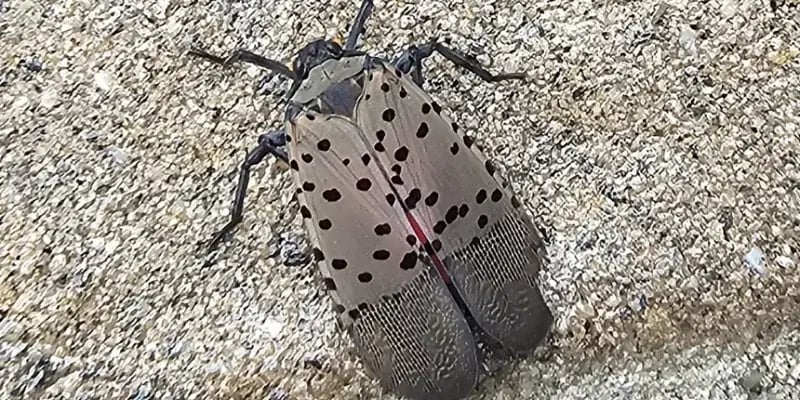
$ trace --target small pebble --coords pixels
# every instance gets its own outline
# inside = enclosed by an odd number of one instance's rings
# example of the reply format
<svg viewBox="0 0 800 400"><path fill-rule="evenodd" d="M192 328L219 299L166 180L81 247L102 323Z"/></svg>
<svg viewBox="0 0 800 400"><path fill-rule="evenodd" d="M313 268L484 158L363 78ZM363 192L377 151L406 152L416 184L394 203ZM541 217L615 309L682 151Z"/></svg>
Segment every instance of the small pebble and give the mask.
<svg viewBox="0 0 800 400"><path fill-rule="evenodd" d="M752 393L760 393L762 388L761 383L763 376L759 371L752 371L744 376L740 381L741 386L746 390Z"/></svg>
<svg viewBox="0 0 800 400"><path fill-rule="evenodd" d="M762 251L758 248L754 246L747 254L744 259L745 263L752 271L761 276L767 275L767 271L764 264L764 255Z"/></svg>
<svg viewBox="0 0 800 400"><path fill-rule="evenodd" d="M795 263L790 257L784 256L780 256L776 257L775 262L782 268L789 268L794 267Z"/></svg>

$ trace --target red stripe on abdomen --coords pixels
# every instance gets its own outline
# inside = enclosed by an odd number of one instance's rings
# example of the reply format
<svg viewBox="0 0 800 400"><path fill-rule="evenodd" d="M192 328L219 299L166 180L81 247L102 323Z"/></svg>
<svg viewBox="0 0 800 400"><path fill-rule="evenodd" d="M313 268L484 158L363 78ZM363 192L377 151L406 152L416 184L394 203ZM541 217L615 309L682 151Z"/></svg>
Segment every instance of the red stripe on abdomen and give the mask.
<svg viewBox="0 0 800 400"><path fill-rule="evenodd" d="M428 240L428 239L415 219L410 213L406 213L406 216L413 230L415 235L422 244L428 253L436 268L437 272L446 284L451 284L451 279L444 266L442 261L438 257L438 256L432 248Z"/></svg>

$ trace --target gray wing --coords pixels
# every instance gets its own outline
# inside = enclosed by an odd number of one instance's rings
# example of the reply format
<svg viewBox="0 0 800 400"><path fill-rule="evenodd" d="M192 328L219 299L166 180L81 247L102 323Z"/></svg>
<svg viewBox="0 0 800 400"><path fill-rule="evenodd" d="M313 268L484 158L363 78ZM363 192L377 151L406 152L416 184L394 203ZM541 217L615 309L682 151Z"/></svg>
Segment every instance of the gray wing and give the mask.
<svg viewBox="0 0 800 400"><path fill-rule="evenodd" d="M331 292L340 321L350 333L365 364L391 390L417 399L441 399L464 395L473 389L478 373L476 347L468 326L447 288L437 277L428 257L407 240L413 233L401 208L390 198L394 195L360 129L350 119L307 111L287 123L290 156L303 217L312 242L326 288Z"/></svg>
<svg viewBox="0 0 800 400"><path fill-rule="evenodd" d="M422 227L435 252L444 263L459 293L480 326L509 349L519 353L531 351L542 341L552 323L552 316L542 297L536 281L544 252L544 245L536 229L513 194L501 184L494 167L476 148L469 137L458 134L458 127L443 114L441 107L426 93L391 66L378 66L365 84L365 93L357 106L356 119L373 147L384 150L376 153L391 175L390 180Z"/></svg>

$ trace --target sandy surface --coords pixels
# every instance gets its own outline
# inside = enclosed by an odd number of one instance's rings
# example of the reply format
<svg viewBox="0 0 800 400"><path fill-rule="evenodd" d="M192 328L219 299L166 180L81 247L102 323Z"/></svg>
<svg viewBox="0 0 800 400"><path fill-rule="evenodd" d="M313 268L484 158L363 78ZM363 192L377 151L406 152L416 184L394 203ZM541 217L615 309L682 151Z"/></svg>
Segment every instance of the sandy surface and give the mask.
<svg viewBox="0 0 800 400"><path fill-rule="evenodd" d="M396 55L405 45L435 36L450 38L454 47L473 53L493 70L527 70L530 82L489 85L437 58L430 60L427 86L501 165L548 235L551 259L542 277L543 292L556 317L555 329L542 350L481 384L476 399L800 399L800 91L800 3L796 0L774 1L705 1L474 1L405 3L379 0L363 46L376 54ZM319 289L287 174L270 162L255 170L243 225L218 253L206 257L199 246L226 221L239 162L258 134L279 125L283 109L277 97L286 84L253 67L219 68L184 56L192 42L222 54L240 46L287 62L309 39L344 32L357 7L357 1L190 0L127 1L0 1L0 371L0 398L151 399L365 399L383 396L352 354L349 340L336 331L328 298Z"/></svg>

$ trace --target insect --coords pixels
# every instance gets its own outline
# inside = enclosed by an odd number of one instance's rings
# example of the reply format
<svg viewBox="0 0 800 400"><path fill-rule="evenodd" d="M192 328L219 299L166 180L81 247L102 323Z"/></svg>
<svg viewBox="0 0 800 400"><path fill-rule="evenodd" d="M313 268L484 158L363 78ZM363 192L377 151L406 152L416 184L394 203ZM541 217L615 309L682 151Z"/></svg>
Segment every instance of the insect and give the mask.
<svg viewBox="0 0 800 400"><path fill-rule="evenodd" d="M292 78L284 130L263 135L242 165L230 222L211 240L214 246L241 221L250 168L269 154L289 162L294 178L297 198L327 292L331 294L340 325L350 334L365 365L387 389L412 399L460 399L471 393L483 372L484 347L478 344L489 341L514 354L528 354L543 340L553 321L536 282L545 252L544 244L534 225L495 168L433 98L423 90L422 61L435 52L489 82L523 78L523 74L493 75L476 62L434 40L419 46L412 45L393 62L354 49L373 6L372 0L363 1L343 47L331 40L314 40L299 52L291 69L273 60L239 49L227 60L196 49L191 54L225 65L244 60Z"/></svg>

